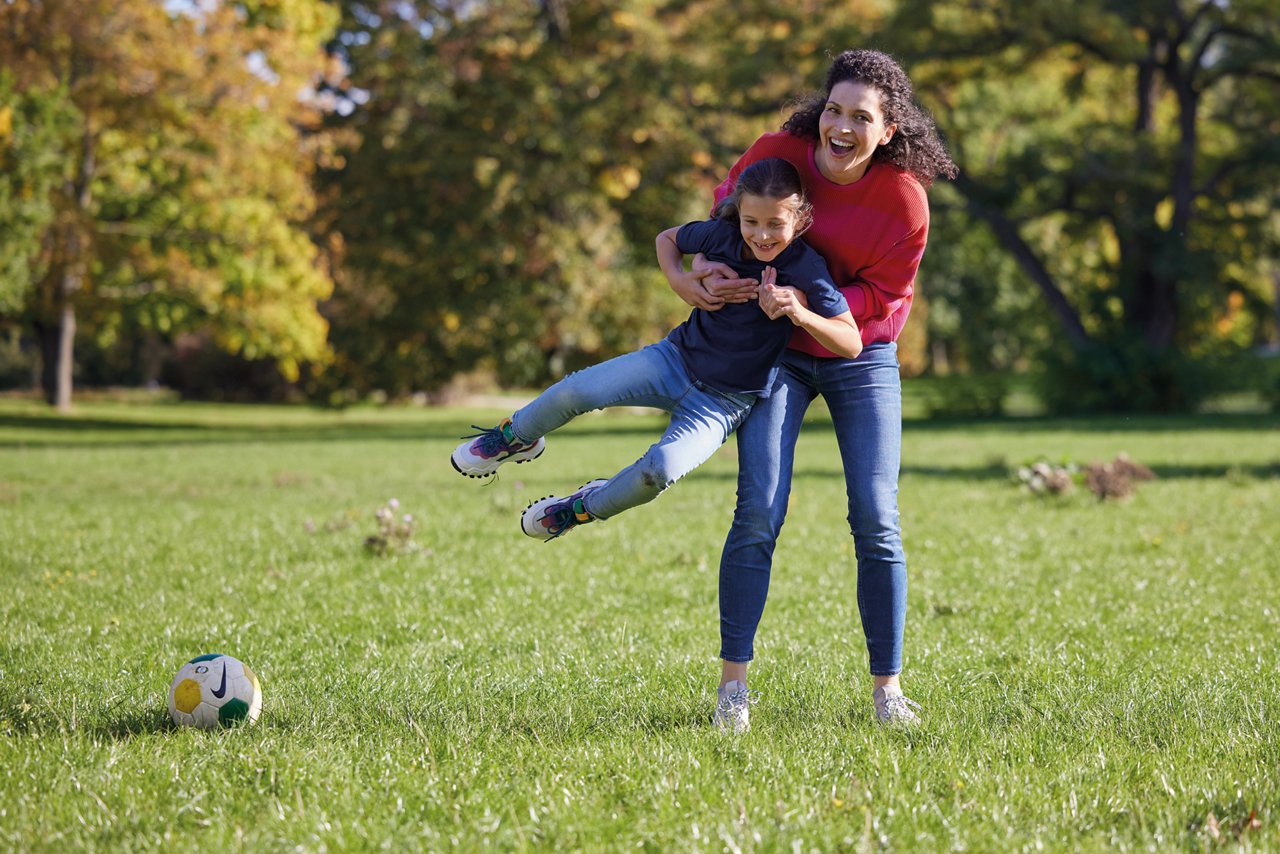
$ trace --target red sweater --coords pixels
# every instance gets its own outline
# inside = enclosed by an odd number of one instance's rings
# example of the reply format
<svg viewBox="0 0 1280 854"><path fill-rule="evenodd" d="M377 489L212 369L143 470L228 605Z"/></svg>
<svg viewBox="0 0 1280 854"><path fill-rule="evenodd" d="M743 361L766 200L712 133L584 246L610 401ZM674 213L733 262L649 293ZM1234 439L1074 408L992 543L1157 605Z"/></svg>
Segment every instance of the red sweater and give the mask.
<svg viewBox="0 0 1280 854"><path fill-rule="evenodd" d="M910 312L915 276L926 246L929 214L926 192L914 176L886 162L873 162L859 181L841 186L824 177L815 165L814 143L784 132L764 134L740 157L714 195L717 201L729 193L741 172L749 165L767 157L782 157L798 169L814 211L814 223L802 238L824 257L835 281L847 299L853 317L859 324L864 345L881 341L896 341ZM836 357L804 330L796 329L789 346L814 356Z"/></svg>

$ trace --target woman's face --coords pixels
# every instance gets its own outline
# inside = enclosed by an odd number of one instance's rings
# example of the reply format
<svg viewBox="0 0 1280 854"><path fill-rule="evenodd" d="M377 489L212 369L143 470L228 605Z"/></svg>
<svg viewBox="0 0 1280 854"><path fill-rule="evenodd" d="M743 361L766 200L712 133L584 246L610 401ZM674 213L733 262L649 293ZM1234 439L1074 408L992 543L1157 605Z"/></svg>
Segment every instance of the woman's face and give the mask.
<svg viewBox="0 0 1280 854"><path fill-rule="evenodd" d="M814 157L820 172L830 180L838 184L852 184L865 174L876 147L888 143L896 130L896 124L887 124L881 109L881 96L878 90L862 82L842 81L832 88L819 122L819 147Z"/></svg>

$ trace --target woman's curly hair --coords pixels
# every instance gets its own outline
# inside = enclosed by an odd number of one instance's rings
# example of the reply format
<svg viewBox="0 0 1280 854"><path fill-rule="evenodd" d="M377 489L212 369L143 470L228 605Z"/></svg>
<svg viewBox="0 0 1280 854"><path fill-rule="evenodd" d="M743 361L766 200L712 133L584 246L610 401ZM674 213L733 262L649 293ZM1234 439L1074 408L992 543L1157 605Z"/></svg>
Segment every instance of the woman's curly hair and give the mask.
<svg viewBox="0 0 1280 854"><path fill-rule="evenodd" d="M881 97L881 107L886 123L896 125L896 131L889 143L876 148L872 160L888 161L911 173L927 188L937 176L954 178L958 171L939 135L934 121L916 102L910 78L894 58L880 51L861 49L844 51L833 60L828 72L824 91L801 100L781 129L804 139L819 140L819 119L833 88L842 81L860 82L878 91Z"/></svg>

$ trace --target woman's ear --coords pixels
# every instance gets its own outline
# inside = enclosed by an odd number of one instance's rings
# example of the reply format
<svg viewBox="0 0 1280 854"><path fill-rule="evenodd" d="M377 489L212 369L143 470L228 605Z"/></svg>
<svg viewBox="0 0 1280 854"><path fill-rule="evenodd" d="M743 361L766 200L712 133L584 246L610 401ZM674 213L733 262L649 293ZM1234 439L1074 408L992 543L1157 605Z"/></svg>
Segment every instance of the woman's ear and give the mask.
<svg viewBox="0 0 1280 854"><path fill-rule="evenodd" d="M891 124L886 127L886 131L885 133L877 145L885 145L891 140L895 133L897 128L896 124Z"/></svg>

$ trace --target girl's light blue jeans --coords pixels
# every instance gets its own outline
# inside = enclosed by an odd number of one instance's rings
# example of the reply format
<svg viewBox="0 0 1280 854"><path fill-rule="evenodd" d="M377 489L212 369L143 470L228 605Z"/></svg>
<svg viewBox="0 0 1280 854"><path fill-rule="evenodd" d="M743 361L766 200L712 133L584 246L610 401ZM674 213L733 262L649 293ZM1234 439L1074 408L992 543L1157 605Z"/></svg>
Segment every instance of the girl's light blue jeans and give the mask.
<svg viewBox="0 0 1280 854"><path fill-rule="evenodd" d="M635 463L610 478L607 484L589 493L583 502L586 511L600 520L652 500L665 489L710 458L742 422L755 400L755 395L719 392L698 382L688 372L676 346L665 340L569 375L512 415L512 430L517 438L528 443L549 433L585 412L617 405L655 407L671 413L670 423L662 437Z"/></svg>
<svg viewBox="0 0 1280 854"><path fill-rule="evenodd" d="M739 469L737 506L720 565L721 659L733 662L750 661L754 656L753 641L766 601L774 548L788 508L796 443L805 411L817 395L823 396L830 411L840 451L848 498L848 522L854 539L857 568L857 600L873 676L888 676L900 673L907 590L906 565L899 524L897 499L901 444L901 386L895 343L871 343L856 360L816 358L788 349L770 396L759 401L738 432Z"/></svg>

